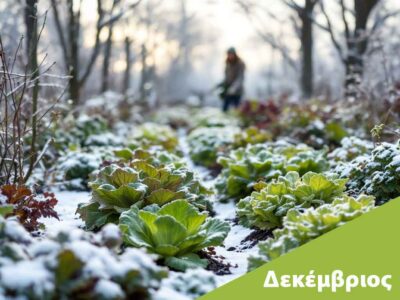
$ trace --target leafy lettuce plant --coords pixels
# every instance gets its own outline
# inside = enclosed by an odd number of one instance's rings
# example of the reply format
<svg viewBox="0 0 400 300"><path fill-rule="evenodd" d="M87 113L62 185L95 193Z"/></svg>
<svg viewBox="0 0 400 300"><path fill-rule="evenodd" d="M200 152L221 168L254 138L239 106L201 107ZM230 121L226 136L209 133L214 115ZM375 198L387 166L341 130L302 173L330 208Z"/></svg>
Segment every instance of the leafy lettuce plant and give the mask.
<svg viewBox="0 0 400 300"><path fill-rule="evenodd" d="M356 194L361 193L366 193L375 197L378 205L380 205L400 195L400 185L398 184L400 180L400 147L399 142L395 144L387 143L383 143L374 149L371 154L358 157L351 161L350 163L337 166L335 170L343 177L349 177L348 188L349 190Z"/></svg>
<svg viewBox="0 0 400 300"><path fill-rule="evenodd" d="M164 259L165 264L174 269L179 270L184 270L188 268L201 267L207 267L207 261L199 257L196 252L208 247L221 245L230 230L229 223L215 218L207 218L207 212L199 212L199 210L184 200L177 200L163 206L155 205L148 206L140 211L136 206L121 214L119 222L125 243L135 247L146 247L150 252L160 254Z"/></svg>
<svg viewBox="0 0 400 300"><path fill-rule="evenodd" d="M96 179L90 183L93 196L91 202L79 205L77 212L85 222L88 229L91 230L98 228L109 222L116 222L121 212L127 210L133 205L140 207L152 204L157 204L161 206L176 199L184 199L194 204L203 210L210 209L210 204L206 198L210 192L200 184L198 180L194 178L194 173L190 172L185 168L176 168L172 165L166 165L156 166L149 163L145 160L134 160L126 166L122 165L112 164L101 169L97 175Z"/></svg>
<svg viewBox="0 0 400 300"><path fill-rule="evenodd" d="M153 147L160 147L170 152L174 152L178 151L178 139L176 134L174 130L170 127L166 125L162 125L154 123L145 123L135 128L135 129L131 138L133 143L145 149Z"/></svg>
<svg viewBox="0 0 400 300"><path fill-rule="evenodd" d="M223 169L216 182L216 187L220 194L221 199L227 199L231 198L236 200L248 196L254 189L256 183L261 181L266 182L285 174L290 171L295 171L302 175L311 171L319 173L327 170L329 166L324 151L317 151L302 144L296 146L286 143L267 143L263 144L249 145L245 148L241 148L231 151L228 156L220 156L217 161L222 165Z"/></svg>
<svg viewBox="0 0 400 300"><path fill-rule="evenodd" d="M272 135L269 131L252 126L253 127L249 127L238 133L234 135L234 141L232 145L232 148L237 148L244 147L249 144L258 144L270 141L272 140Z"/></svg>
<svg viewBox="0 0 400 300"><path fill-rule="evenodd" d="M274 237L258 244L258 254L249 257L249 270L252 270L272 260L277 258L314 239L370 211L374 208L374 197L362 195L356 199L348 196L335 199L332 203L323 205L317 208L311 207L303 211L295 210L290 210L284 219L283 224L283 229L278 229L274 231Z"/></svg>
<svg viewBox="0 0 400 300"><path fill-rule="evenodd" d="M327 175L310 172L300 177L297 172L290 172L266 184L259 184L258 188L266 185L258 192L254 192L249 196L239 201L237 205L237 212L240 224L249 227L256 227L265 230L280 227L283 219L291 209L301 209L333 202L335 198L343 196L345 185L347 180L343 179L339 179L333 174Z"/></svg>
<svg viewBox="0 0 400 300"><path fill-rule="evenodd" d="M119 149L114 151L114 160L122 161L124 163L128 163L134 160L143 160L150 164L154 166L159 167L167 165L172 165L177 168L183 167L187 166L186 165L183 158L173 153L169 152L165 150L157 149L145 149L138 147L134 145L130 145L126 148Z"/></svg>
<svg viewBox="0 0 400 300"><path fill-rule="evenodd" d="M230 114L224 113L219 109L214 107L207 107L205 108L203 107L199 109L192 112L191 121L191 128L210 127L234 127L239 126L239 120L234 114Z"/></svg>
<svg viewBox="0 0 400 300"><path fill-rule="evenodd" d="M234 127L228 126L226 127L200 127L194 130L190 133L188 137L189 149L189 153L191 158L196 164L204 166L210 168L217 168L217 157L220 152L224 152L234 141L235 135L239 133L240 131L239 127Z"/></svg>

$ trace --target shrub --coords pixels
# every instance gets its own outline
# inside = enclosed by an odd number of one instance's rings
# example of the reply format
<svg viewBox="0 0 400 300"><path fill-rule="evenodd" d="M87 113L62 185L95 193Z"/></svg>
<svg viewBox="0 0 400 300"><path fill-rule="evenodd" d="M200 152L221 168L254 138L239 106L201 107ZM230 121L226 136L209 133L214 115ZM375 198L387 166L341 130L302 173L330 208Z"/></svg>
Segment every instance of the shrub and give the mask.
<svg viewBox="0 0 400 300"><path fill-rule="evenodd" d="M316 174L311 172L307 173L301 178L297 172L289 172L284 177L280 176L277 180L273 180L258 192L254 192L249 196L239 201L237 205L237 212L240 224L249 227L255 226L261 229L269 229L281 226L283 219L291 209L295 209L299 210L313 206L319 206L326 203L331 203L335 198L343 196L343 192L345 188L346 179L338 179L333 175Z"/></svg>
<svg viewBox="0 0 400 300"><path fill-rule="evenodd" d="M199 257L196 252L208 247L221 245L230 230L229 223L217 219L207 218L207 212L200 212L193 206L184 200L177 200L160 207L156 205L149 206L140 211L136 206L121 214L120 221L120 228L123 233L124 241L129 245L136 247L145 247L150 251L158 254L164 257L165 264L177 270L184 270L188 268L207 266L207 262Z"/></svg>
<svg viewBox="0 0 400 300"><path fill-rule="evenodd" d="M370 153L373 149L373 143L369 141L360 139L356 137L352 136L353 137L345 137L341 142L341 147L337 148L330 153L328 155L329 160L334 162L332 164L334 165L339 162L349 162L357 157L365 155Z"/></svg>
<svg viewBox="0 0 400 300"><path fill-rule="evenodd" d="M314 239L364 214L368 212L374 208L374 198L369 196L363 195L356 199L346 196L336 199L330 204L326 204L316 208L311 207L303 211L293 210L289 211L283 222L283 229L278 229L274 231L274 237L258 244L258 254L249 257L249 270L252 270L272 260L277 258Z"/></svg>
<svg viewBox="0 0 400 300"><path fill-rule="evenodd" d="M348 164L336 167L336 171L340 173L342 177L349 177L348 189L355 194L364 193L375 196L378 206L400 195L400 185L398 184L400 180L400 151L399 144L382 143L382 144L374 149L370 155L362 156L355 159Z"/></svg>

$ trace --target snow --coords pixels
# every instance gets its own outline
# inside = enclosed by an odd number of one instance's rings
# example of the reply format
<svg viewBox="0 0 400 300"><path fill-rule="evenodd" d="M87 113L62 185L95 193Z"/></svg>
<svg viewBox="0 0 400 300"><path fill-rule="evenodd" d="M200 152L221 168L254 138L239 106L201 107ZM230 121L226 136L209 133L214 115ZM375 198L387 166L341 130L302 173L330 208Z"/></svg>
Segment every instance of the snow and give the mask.
<svg viewBox="0 0 400 300"><path fill-rule="evenodd" d="M117 225L111 223L106 225L102 228L101 233L102 238L106 243L109 242L115 241L117 244L121 239L121 234L119 229Z"/></svg>
<svg viewBox="0 0 400 300"><path fill-rule="evenodd" d="M60 249L60 244L59 244L54 241L46 239L44 239L32 244L29 248L29 252L32 257L40 256L41 255L45 255L56 252Z"/></svg>
<svg viewBox="0 0 400 300"><path fill-rule="evenodd" d="M8 289L13 290L22 290L33 289L35 295L43 295L46 291L50 291L53 287L52 280L52 274L48 271L46 269L41 261L23 261L7 266L3 266L0 270L0 276L3 286Z"/></svg>
<svg viewBox="0 0 400 300"><path fill-rule="evenodd" d="M161 289L157 292L154 298L158 300L185 299L196 299L201 296L211 291L217 287L216 276L212 272L201 269L192 269L185 272L186 273L170 272L169 277L163 280Z"/></svg>
<svg viewBox="0 0 400 300"><path fill-rule="evenodd" d="M5 205L3 204L7 203L7 197L1 194L0 195L0 205Z"/></svg>
<svg viewBox="0 0 400 300"><path fill-rule="evenodd" d="M219 246L215 248L217 255L225 256L225 262L230 263L233 267L231 269L232 274L217 277L219 286L229 282L243 275L247 272L248 262L247 260L249 256L257 251L257 247L250 248L244 249L246 245L241 245L241 242L253 231L240 225L231 225L231 229L227 237L224 242L224 247ZM216 209L217 217L221 217L221 215L224 215L228 217L228 219L233 219L235 216L233 209L227 210L218 210L225 207L228 208L227 205L218 205ZM226 250L232 247L236 249L232 251ZM227 212L231 212L228 216ZM220 215L219 212L223 213Z"/></svg>
<svg viewBox="0 0 400 300"><path fill-rule="evenodd" d="M29 243L32 239L30 235L20 224L17 220L13 221L9 221L5 223L5 229L4 227L5 235L11 239L16 242L23 243Z"/></svg>
<svg viewBox="0 0 400 300"><path fill-rule="evenodd" d="M80 227L84 225L83 221L75 214L78 204L83 203L89 202L91 197L89 192L85 192L63 191L54 190L55 195L58 202L55 208L58 214L60 221L54 218L41 218L40 222L44 223L46 227L46 234L52 234L56 233L60 231L66 231Z"/></svg>
<svg viewBox="0 0 400 300"><path fill-rule="evenodd" d="M101 278L96 285L95 289L95 293L99 295L103 298L110 299L115 299L115 298L119 299L124 297L124 293L120 287L120 286L113 282L106 280L102 279Z"/></svg>

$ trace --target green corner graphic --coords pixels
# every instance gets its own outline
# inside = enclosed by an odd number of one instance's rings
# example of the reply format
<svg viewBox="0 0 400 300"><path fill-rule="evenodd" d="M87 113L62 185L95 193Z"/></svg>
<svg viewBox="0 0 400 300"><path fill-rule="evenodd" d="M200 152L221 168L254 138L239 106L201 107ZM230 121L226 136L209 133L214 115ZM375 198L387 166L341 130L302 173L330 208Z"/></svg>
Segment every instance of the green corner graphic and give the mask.
<svg viewBox="0 0 400 300"><path fill-rule="evenodd" d="M224 299L235 300L262 300L271 299L276 300L297 299L305 300L322 299L350 299L361 300L372 299L376 300L393 299L400 299L400 237L398 231L400 227L400 197L365 215L281 257L246 275L231 282L200 298L200 300L220 300ZM328 275L337 270L343 271L344 276L353 275L377 275L381 277L388 274L393 276L388 282L393 288L389 291L381 285L375 288L369 287L356 287L347 293L344 287L340 288L334 294L329 287L319 293L316 288L281 288L263 288L268 270L273 270L278 278L282 275L308 275L312 269L315 275Z"/></svg>

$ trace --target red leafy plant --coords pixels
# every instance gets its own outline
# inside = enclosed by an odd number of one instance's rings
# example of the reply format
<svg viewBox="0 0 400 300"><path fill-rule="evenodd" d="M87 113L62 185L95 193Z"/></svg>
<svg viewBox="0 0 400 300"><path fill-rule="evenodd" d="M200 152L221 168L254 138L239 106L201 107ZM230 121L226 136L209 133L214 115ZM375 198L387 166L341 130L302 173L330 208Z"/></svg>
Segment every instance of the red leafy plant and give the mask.
<svg viewBox="0 0 400 300"><path fill-rule="evenodd" d="M273 100L263 101L248 100L241 105L239 109L239 114L245 126L254 126L265 129L270 127L270 125L277 121L281 112L280 108Z"/></svg>
<svg viewBox="0 0 400 300"><path fill-rule="evenodd" d="M20 185L8 184L10 185L4 185L0 187L0 194L5 197L3 205L7 205L12 207L12 212L6 215L5 217L16 216L21 224L29 231L34 231L43 228L44 224L38 222L39 218L44 217L48 218L51 217L58 219L58 215L54 208L58 201L53 193L43 192L45 193L39 195L34 193L30 188Z"/></svg>

